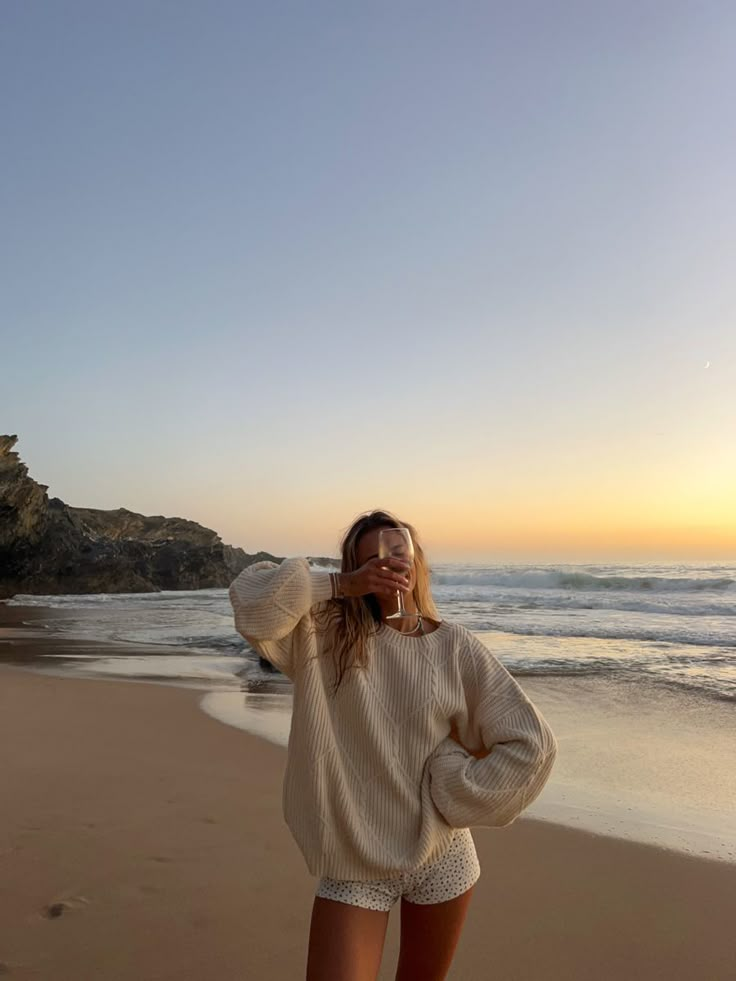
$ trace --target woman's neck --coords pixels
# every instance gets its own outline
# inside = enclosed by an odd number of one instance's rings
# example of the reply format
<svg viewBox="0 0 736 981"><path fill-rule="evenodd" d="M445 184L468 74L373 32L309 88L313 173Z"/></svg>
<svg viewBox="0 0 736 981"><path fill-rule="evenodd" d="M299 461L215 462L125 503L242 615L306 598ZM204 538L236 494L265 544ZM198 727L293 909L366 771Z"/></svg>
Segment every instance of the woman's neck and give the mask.
<svg viewBox="0 0 736 981"><path fill-rule="evenodd" d="M381 612L381 619L384 621L390 616L396 613L398 609L398 602L397 598L383 597L379 599L379 604ZM407 593L403 595L403 603L405 611L416 616L418 612L413 594Z"/></svg>
<svg viewBox="0 0 736 981"><path fill-rule="evenodd" d="M398 600L392 602L389 597L383 598L379 601L381 609L381 619L384 624L400 633L411 634L420 632L423 628L422 619L418 612L413 594L408 593L403 596L404 609L408 617L386 620L398 611Z"/></svg>

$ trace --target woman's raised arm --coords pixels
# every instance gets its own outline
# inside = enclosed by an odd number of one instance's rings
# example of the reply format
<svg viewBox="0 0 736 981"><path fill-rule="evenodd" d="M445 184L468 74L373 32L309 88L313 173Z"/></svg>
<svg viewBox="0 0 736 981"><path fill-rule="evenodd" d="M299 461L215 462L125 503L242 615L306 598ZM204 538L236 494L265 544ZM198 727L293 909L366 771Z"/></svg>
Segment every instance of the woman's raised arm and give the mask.
<svg viewBox="0 0 736 981"><path fill-rule="evenodd" d="M310 613L311 607L332 597L332 583L328 572L312 570L306 558L289 558L278 564L268 561L257 562L243 570L229 586L229 595L234 612L235 628L259 653L290 678L294 676L294 639L296 628Z"/></svg>

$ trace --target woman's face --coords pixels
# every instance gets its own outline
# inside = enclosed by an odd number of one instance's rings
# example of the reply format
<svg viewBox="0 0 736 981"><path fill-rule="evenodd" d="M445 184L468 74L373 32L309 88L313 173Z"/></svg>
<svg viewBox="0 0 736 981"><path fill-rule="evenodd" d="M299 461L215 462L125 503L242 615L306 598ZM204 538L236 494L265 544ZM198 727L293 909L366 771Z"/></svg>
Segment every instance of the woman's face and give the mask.
<svg viewBox="0 0 736 981"><path fill-rule="evenodd" d="M378 556L379 546L379 533L380 529L374 529L363 533L357 543L356 556L358 568L362 567L369 560ZM413 591L416 584L416 570L413 562L409 574L409 582L410 590Z"/></svg>

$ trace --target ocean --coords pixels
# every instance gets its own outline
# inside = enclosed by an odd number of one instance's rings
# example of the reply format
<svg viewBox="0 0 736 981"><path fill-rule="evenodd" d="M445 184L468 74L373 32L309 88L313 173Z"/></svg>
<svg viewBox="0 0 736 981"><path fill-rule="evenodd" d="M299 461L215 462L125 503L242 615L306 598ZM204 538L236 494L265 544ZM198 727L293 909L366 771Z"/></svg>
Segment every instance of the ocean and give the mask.
<svg viewBox="0 0 736 981"><path fill-rule="evenodd" d="M724 700L736 701L736 564L585 565L437 564L432 571L433 592L442 618L458 621L479 635L515 676L604 676ZM153 593L40 596L19 595L6 602L11 606L50 608L54 614L41 622L44 630L71 639L100 641L101 652L51 654L73 673L122 676L200 686L254 691L268 682L270 689L289 682L263 669L255 652L235 631L226 589ZM104 642L136 645L130 651L104 652Z"/></svg>

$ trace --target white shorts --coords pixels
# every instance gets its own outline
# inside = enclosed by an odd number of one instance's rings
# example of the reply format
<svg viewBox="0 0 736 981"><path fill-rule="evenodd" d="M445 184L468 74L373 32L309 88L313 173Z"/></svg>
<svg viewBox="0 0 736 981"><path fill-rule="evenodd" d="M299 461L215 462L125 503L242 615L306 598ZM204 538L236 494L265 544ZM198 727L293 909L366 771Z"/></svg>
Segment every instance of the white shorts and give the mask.
<svg viewBox="0 0 736 981"><path fill-rule="evenodd" d="M316 896L368 909L388 912L401 896L411 903L423 905L441 903L455 898L467 891L479 880L480 867L470 829L457 829L449 848L440 858L413 871L403 873L400 878L366 881L353 881L322 878L318 884Z"/></svg>

